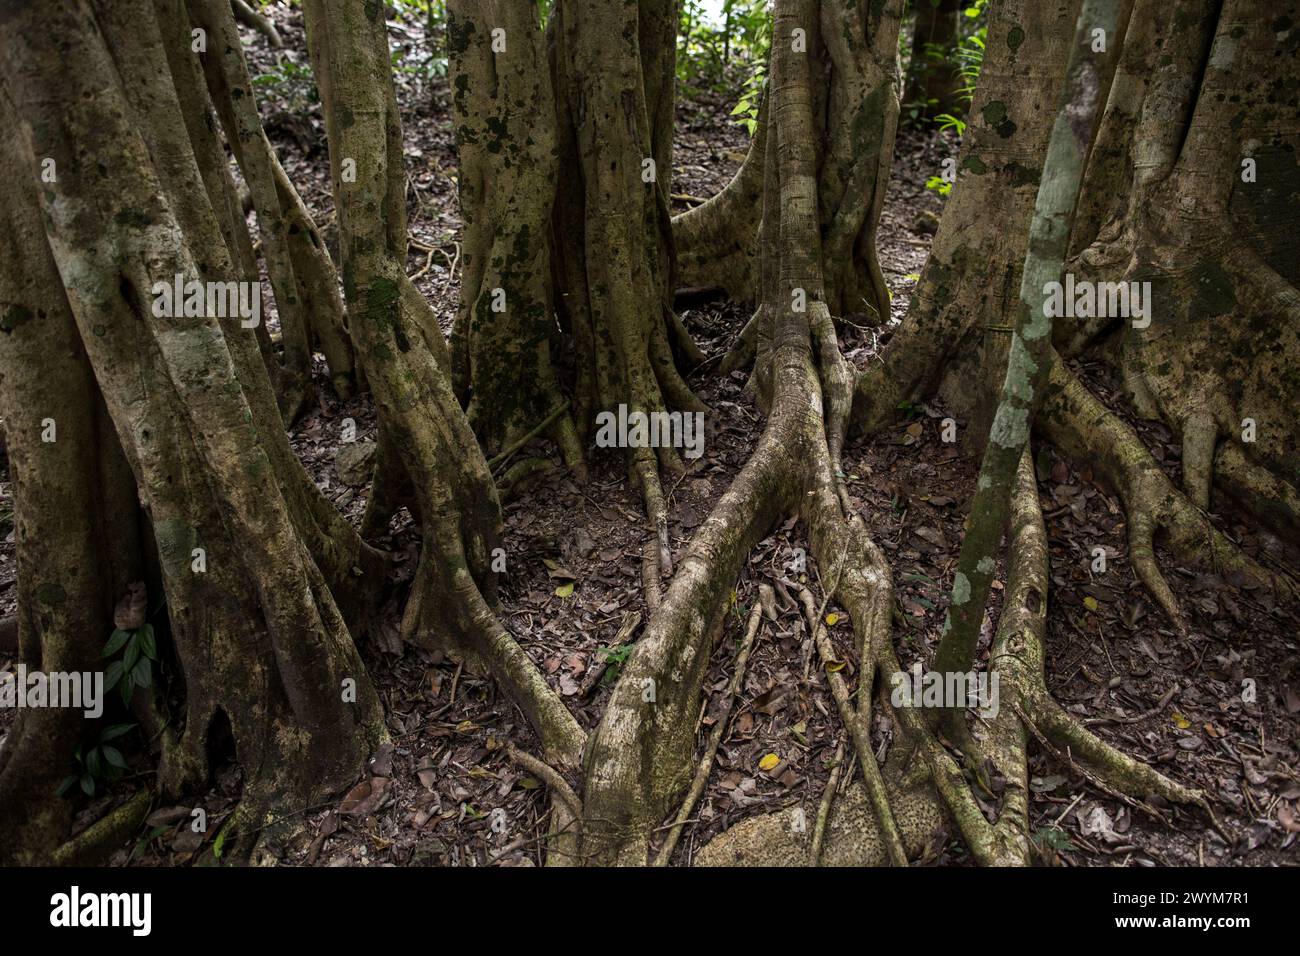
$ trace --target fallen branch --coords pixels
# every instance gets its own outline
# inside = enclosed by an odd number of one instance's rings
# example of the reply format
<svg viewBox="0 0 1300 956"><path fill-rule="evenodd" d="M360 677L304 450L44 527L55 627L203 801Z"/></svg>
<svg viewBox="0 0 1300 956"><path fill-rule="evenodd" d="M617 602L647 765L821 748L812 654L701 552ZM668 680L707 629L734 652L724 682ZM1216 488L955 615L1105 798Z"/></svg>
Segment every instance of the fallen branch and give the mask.
<svg viewBox="0 0 1300 956"><path fill-rule="evenodd" d="M818 866L824 841L825 833L843 765L844 748L842 739L837 745L829 778L819 807L808 858L808 866L813 867Z"/></svg>

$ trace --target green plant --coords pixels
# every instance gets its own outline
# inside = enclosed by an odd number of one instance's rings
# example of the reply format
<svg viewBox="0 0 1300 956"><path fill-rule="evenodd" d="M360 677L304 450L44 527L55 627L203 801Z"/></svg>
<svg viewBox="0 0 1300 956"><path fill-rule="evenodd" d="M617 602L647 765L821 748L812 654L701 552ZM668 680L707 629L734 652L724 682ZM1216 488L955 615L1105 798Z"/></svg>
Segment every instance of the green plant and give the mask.
<svg viewBox="0 0 1300 956"><path fill-rule="evenodd" d="M738 102L731 114L752 133L757 123L758 107L766 77L766 67L771 35L771 19L766 0L724 0L712 19L707 14L707 5L698 0L684 0L680 12L680 40L676 64L678 81L686 98L705 88L721 93L738 90Z"/></svg>
<svg viewBox="0 0 1300 956"><path fill-rule="evenodd" d="M121 651L121 657L110 662L105 672L105 692L118 686L124 703L128 703L136 687L148 687L152 686L153 664L158 660L153 627L146 623L137 628L129 630L115 629L106 644L102 656L109 658Z"/></svg>
<svg viewBox="0 0 1300 956"><path fill-rule="evenodd" d="M136 724L113 724L104 728L100 733L96 744L88 748L83 744L78 744L73 753L73 770L62 782L57 792L60 797L65 796L78 786L88 796L93 797L102 785L110 784L121 778L127 769L127 764L120 750L108 742L119 738L134 728Z"/></svg>
<svg viewBox="0 0 1300 956"><path fill-rule="evenodd" d="M273 92L285 101L288 109L292 112L305 112L311 104L319 102L319 94L311 69L296 63L286 57L282 57L274 71L257 75L252 80L253 85Z"/></svg>
<svg viewBox="0 0 1300 956"><path fill-rule="evenodd" d="M1049 849L1055 851L1060 851L1073 848L1073 842L1065 832L1055 827L1042 827L1032 834L1031 839L1040 850Z"/></svg>
<svg viewBox="0 0 1300 956"><path fill-rule="evenodd" d="M766 81L766 62L756 65L747 79L739 101L732 110L730 116L739 117L737 123L744 126L751 137L754 135L757 125L764 85Z"/></svg>
<svg viewBox="0 0 1300 956"><path fill-rule="evenodd" d="M958 99L967 106L972 100L982 67L986 47L987 33L986 0L975 0L964 12L967 19L974 26L973 30L962 38L955 52L961 85L958 91Z"/></svg>
<svg viewBox="0 0 1300 956"><path fill-rule="evenodd" d="M601 679L601 685L608 685L615 681L622 666L631 654L632 644L624 644L617 647L598 647L598 652L608 667Z"/></svg>
<svg viewBox="0 0 1300 956"><path fill-rule="evenodd" d="M941 196L946 197L951 193L952 184L944 179L941 175L930 176L925 185L927 189L937 192Z"/></svg>

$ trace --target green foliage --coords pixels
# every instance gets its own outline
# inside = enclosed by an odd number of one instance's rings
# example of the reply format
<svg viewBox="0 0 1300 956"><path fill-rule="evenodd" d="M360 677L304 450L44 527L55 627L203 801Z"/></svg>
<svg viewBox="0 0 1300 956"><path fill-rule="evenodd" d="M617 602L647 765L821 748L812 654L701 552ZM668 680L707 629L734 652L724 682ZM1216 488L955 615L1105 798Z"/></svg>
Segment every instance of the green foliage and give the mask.
<svg viewBox="0 0 1300 956"><path fill-rule="evenodd" d="M968 33L964 34L954 54L961 83L958 90L958 98L964 107L969 105L973 98L985 55L987 32L986 0L975 0L974 4L965 10L965 14L973 29Z"/></svg>
<svg viewBox="0 0 1300 956"><path fill-rule="evenodd" d="M110 662L105 671L105 692L118 686L123 703L128 703L136 687L152 687L153 677L153 666L158 660L153 626L145 622L141 627L127 631L119 629L113 631L103 651L103 657L109 658L121 651L121 657Z"/></svg>
<svg viewBox="0 0 1300 956"><path fill-rule="evenodd" d="M1031 837L1032 842L1041 850L1061 851L1073 848L1073 842L1065 832L1055 827L1041 827Z"/></svg>
<svg viewBox="0 0 1300 956"><path fill-rule="evenodd" d="M742 90L740 100L732 110L730 115L738 118L737 122L745 127L751 138L756 130L763 90L767 77L767 63L764 61L756 64L749 74Z"/></svg>
<svg viewBox="0 0 1300 956"><path fill-rule="evenodd" d="M630 644L624 644L617 647L598 647L598 652L606 663L607 668L601 679L601 685L610 685L616 681L623 665L629 657L634 647Z"/></svg>
<svg viewBox="0 0 1300 956"><path fill-rule="evenodd" d="M756 125L762 90L766 80L767 62L771 39L771 18L767 0L724 0L718 13L721 21L713 22L706 18L704 4L699 0L683 0L680 11L680 37L677 60L678 79L684 96L688 98L704 90L725 94L735 93L738 101L730 114L753 135Z"/></svg>
<svg viewBox="0 0 1300 956"><path fill-rule="evenodd" d="M112 724L103 728L96 743L88 748L83 744L78 744L73 753L73 770L62 782L57 792L59 796L66 796L79 786L82 792L91 797L95 796L99 789L120 779L127 769L127 764L120 750L110 743L135 728L136 724Z"/></svg>
<svg viewBox="0 0 1300 956"><path fill-rule="evenodd" d="M941 196L946 198L951 192L952 184L943 179L940 175L930 176L925 185L926 188L936 192Z"/></svg>
<svg viewBox="0 0 1300 956"><path fill-rule="evenodd" d="M306 112L311 104L319 103L319 94L311 69L296 63L286 57L281 57L274 71L257 75L251 79L254 86L272 93L284 101L291 112Z"/></svg>
<svg viewBox="0 0 1300 956"><path fill-rule="evenodd" d="M952 130L959 136L964 135L966 123L962 116L972 100L982 67L987 40L988 0L971 0L970 6L965 7L959 29L959 41L954 49L944 49L934 44L927 44L921 55L931 62L951 62L959 81L955 111L934 116L942 131ZM929 109L937 104L932 100L927 102L917 101L902 104L900 121L905 124L917 125ZM907 39L900 31L900 44Z"/></svg>

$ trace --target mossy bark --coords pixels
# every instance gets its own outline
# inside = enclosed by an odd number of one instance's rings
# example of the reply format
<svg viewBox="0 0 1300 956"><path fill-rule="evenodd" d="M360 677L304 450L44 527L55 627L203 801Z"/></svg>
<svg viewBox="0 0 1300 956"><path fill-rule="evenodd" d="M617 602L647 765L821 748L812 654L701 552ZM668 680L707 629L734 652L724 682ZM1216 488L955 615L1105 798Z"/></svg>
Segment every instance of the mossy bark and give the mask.
<svg viewBox="0 0 1300 956"><path fill-rule="evenodd" d="M804 47L810 70L811 147L815 152L819 228L825 245L825 301L832 317L877 326L889 318L889 297L877 255L877 231L891 167L899 113L898 36L902 11L898 4L856 1L847 3L812 2L801 12L804 33L797 42ZM673 218L673 229L682 271L679 285L720 287L741 301L765 301L761 284L762 201L766 159L765 133L771 120L764 105L750 148L740 170L720 193L701 206Z"/></svg>
<svg viewBox="0 0 1300 956"><path fill-rule="evenodd" d="M494 5L475 0L461 0L448 6L449 75L459 158L458 187L463 225L461 297L451 339L453 380L475 432L489 457L527 433L564 403L551 358L553 342L559 338L554 309L550 225L559 167L554 124L555 104L543 34L533 9L523 4ZM581 448L570 416L564 412L549 429L571 465L581 463Z"/></svg>
<svg viewBox="0 0 1300 956"><path fill-rule="evenodd" d="M565 707L494 614L496 584L490 556L499 538L500 508L487 463L452 388L450 355L431 308L403 271L407 241L401 137L383 7L363 0L309 0L304 6L311 54L324 109L339 222L344 283L357 355L372 391L390 453L403 469L422 532L423 546L403 629L420 641L449 646L480 659L529 716L549 758L568 765L575 764L585 736Z"/></svg>
<svg viewBox="0 0 1300 956"><path fill-rule="evenodd" d="M175 85L187 79L170 71L155 6L142 0L109 5L60 0L35 11L15 3L0 19L5 54L0 75L20 126L28 189L15 193L14 205L38 201L60 289L40 263L41 244L23 245L34 275L45 275L47 302L66 302L150 522L167 602L160 632L184 679L154 701L168 712L156 785L171 798L204 784L209 772L208 734L216 721L227 720L245 777L241 801L231 826L233 851L244 852L280 832L267 826L331 795L355 779L369 751L385 737L379 706L325 575L369 563L358 540L329 525L320 499L288 446L253 332L229 317L169 315L154 307L153 289L175 278L225 282L237 277L181 114ZM47 181L37 178L47 158L58 173ZM111 616L89 632L107 638Z"/></svg>

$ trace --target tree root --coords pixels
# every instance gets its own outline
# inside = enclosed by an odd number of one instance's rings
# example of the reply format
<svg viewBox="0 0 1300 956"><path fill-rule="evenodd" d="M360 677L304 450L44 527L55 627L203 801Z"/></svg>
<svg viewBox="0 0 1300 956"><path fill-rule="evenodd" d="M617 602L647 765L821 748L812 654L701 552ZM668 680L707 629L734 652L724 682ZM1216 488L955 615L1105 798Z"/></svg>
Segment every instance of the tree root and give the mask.
<svg viewBox="0 0 1300 956"><path fill-rule="evenodd" d="M1214 462L1215 482L1231 500L1275 534L1283 538L1300 539L1300 494L1295 487L1266 468L1250 460L1238 444L1224 441L1220 446Z"/></svg>
<svg viewBox="0 0 1300 956"><path fill-rule="evenodd" d="M1129 517L1129 541L1134 570L1174 625L1184 633L1187 623L1157 563L1154 551L1154 535L1159 528L1167 531L1170 548L1180 560L1218 572L1237 572L1283 595L1295 595L1297 585L1285 574L1268 571L1246 556L1210 522L1209 518L1173 485L1130 427L1105 408L1059 360L1055 361L1039 424L1050 441L1077 459L1090 461L1099 474L1120 494Z"/></svg>
<svg viewBox="0 0 1300 956"><path fill-rule="evenodd" d="M103 864L108 855L120 848L126 842L145 820L153 801L153 791L146 787L135 794L129 799L55 850L51 857L50 863L55 866L86 866Z"/></svg>
<svg viewBox="0 0 1300 956"><path fill-rule="evenodd" d="M721 707L686 796L654 860L654 866L662 867L668 864L682 831L706 785L719 745L730 723L730 717L736 697L744 678L745 670L761 621L763 610L763 599L756 601L750 612L744 637L737 653L732 676L724 693ZM771 587L765 584L760 586L769 596L772 592Z"/></svg>
<svg viewBox="0 0 1300 956"><path fill-rule="evenodd" d="M510 742L507 746L507 752L511 759L530 772L541 778L577 819L581 819L582 809L581 800L560 774L545 762L517 748L514 744Z"/></svg>
<svg viewBox="0 0 1300 956"><path fill-rule="evenodd" d="M835 662L835 655L823 622L825 601L820 610L814 610L812 594L806 589L802 589L800 594L819 655L842 720L850 732L863 772L864 784L872 804L888 858L893 865L907 866L907 857L887 797L883 779L871 744L868 727L861 714L853 706L848 689L842 677L832 666ZM869 686L868 676L864 674L863 680L864 686Z"/></svg>
<svg viewBox="0 0 1300 956"><path fill-rule="evenodd" d="M881 792L898 824L896 834L907 856L916 856L941 835L945 821L954 823L977 861L989 865L1025 865L1030 861L1026 743L1028 734L1079 771L1097 788L1168 823L1163 814L1139 800L1154 794L1173 804L1195 805L1205 810L1218 828L1204 793L1180 785L1100 740L1052 701L1044 682L1043 651L1048 577L1046 539L1030 455L1026 452L1020 465L1011 510L1009 580L989 663L1000 675L1003 696L1009 700L984 727L982 736L973 743L1006 780L997 817L991 824L973 796L970 782L936 737L919 709L910 706L891 710L905 735L903 744L896 743L885 766ZM818 843L792 826L788 810L746 819L713 839L695 855L698 865L802 865ZM828 864L878 865L892 859L891 840L870 786L851 785L843 798L826 814L830 821L824 860ZM852 733L855 723L865 722L864 692L870 685L872 668L866 651L862 654L858 713L845 721ZM902 672L890 641L875 644L874 667L889 674ZM858 845L846 847L836 839L836 825L849 818ZM920 754L924 773L909 775L905 767L908 753ZM831 589L848 608L854 596L851 588ZM811 596L806 591L800 596L810 612ZM854 616L855 629L864 630Z"/></svg>

